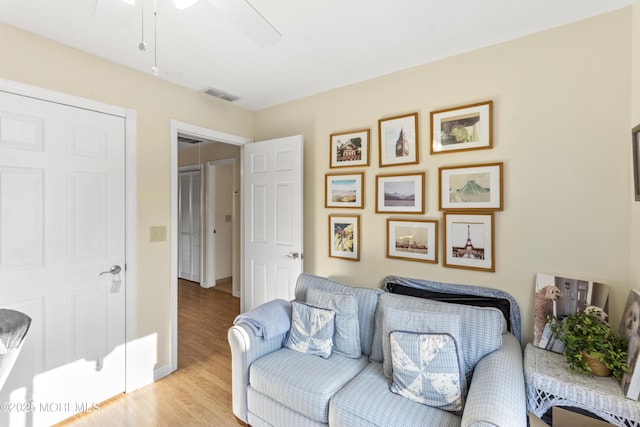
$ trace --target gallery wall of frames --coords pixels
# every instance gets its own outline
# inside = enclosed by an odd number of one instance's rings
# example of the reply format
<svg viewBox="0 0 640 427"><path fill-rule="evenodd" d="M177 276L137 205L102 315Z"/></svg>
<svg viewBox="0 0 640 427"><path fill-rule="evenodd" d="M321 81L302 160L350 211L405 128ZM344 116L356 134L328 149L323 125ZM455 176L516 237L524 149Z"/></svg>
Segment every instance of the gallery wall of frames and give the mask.
<svg viewBox="0 0 640 427"><path fill-rule="evenodd" d="M425 191L426 168L420 165L422 156L445 156L451 153L474 150L490 150L493 146L493 101L489 100L430 112L428 147L420 147L419 128L420 119L417 112L380 118L377 123L379 168L390 171L375 175L375 188L365 189L365 175L370 164L372 145L370 128L332 133L329 137L330 160L329 169L325 176L325 208L332 210L328 217L329 257L355 261L360 261L361 229L361 210L374 208L376 214L386 215L386 256L393 259L438 264L441 258L443 266L491 272L495 271L495 241L496 213L503 210L503 163L498 161L478 164L463 164L438 168L438 212L436 217L426 216ZM375 191L375 204L373 208L364 204L365 191Z"/></svg>

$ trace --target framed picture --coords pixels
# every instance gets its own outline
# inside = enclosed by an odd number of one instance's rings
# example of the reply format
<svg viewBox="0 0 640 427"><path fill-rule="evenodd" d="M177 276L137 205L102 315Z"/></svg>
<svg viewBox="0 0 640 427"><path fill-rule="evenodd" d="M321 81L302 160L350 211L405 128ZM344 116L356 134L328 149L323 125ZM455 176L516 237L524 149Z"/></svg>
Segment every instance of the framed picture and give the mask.
<svg viewBox="0 0 640 427"><path fill-rule="evenodd" d="M363 188L364 172L348 174L325 174L325 207L364 208L363 195Z"/></svg>
<svg viewBox="0 0 640 427"><path fill-rule="evenodd" d="M431 112L430 149L431 154L439 154L454 151L462 151L492 148L492 101L485 102Z"/></svg>
<svg viewBox="0 0 640 427"><path fill-rule="evenodd" d="M503 210L502 176L503 162L439 168L439 210Z"/></svg>
<svg viewBox="0 0 640 427"><path fill-rule="evenodd" d="M391 175L378 175L376 178L376 213L400 213L421 214L425 212L425 199L424 195L425 179L425 172L420 173L401 174Z"/></svg>
<svg viewBox="0 0 640 427"><path fill-rule="evenodd" d="M438 220L421 220L397 219L387 218L387 257L392 258L432 263L438 263Z"/></svg>
<svg viewBox="0 0 640 427"><path fill-rule="evenodd" d="M342 258L355 261L359 261L360 257L360 215L334 214L329 216L329 257Z"/></svg>
<svg viewBox="0 0 640 427"><path fill-rule="evenodd" d="M380 167L410 164L416 164L419 162L418 113L412 113L378 120L379 150L379 163Z"/></svg>
<svg viewBox="0 0 640 427"><path fill-rule="evenodd" d="M338 133L334 133L330 135L330 168L348 167L357 166L369 166L370 129L363 129L348 132Z"/></svg>
<svg viewBox="0 0 640 427"><path fill-rule="evenodd" d="M634 179L635 201L640 201L640 137L640 124L632 129L632 141L633 163Z"/></svg>
<svg viewBox="0 0 640 427"><path fill-rule="evenodd" d="M494 253L494 212L478 213L452 213L444 211L444 255L443 265L447 267L462 268L495 272Z"/></svg>

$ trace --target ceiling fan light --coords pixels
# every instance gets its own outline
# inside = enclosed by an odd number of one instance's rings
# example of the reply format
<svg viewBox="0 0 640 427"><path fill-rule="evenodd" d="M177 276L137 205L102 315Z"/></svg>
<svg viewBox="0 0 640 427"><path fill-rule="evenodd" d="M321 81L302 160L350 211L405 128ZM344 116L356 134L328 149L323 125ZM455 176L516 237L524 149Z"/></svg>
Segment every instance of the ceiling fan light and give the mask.
<svg viewBox="0 0 640 427"><path fill-rule="evenodd" d="M173 0L175 7L180 10L188 8L194 5L199 0Z"/></svg>

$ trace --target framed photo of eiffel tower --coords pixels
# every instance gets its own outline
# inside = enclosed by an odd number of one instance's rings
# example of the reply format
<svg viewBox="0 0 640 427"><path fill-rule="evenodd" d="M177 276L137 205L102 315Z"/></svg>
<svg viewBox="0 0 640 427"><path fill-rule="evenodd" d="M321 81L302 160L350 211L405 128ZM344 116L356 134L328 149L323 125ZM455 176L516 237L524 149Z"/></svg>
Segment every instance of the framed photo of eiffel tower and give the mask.
<svg viewBox="0 0 640 427"><path fill-rule="evenodd" d="M379 154L379 163L380 167L413 164L419 163L418 113L412 113L378 120Z"/></svg>
<svg viewBox="0 0 640 427"><path fill-rule="evenodd" d="M481 270L495 272L494 251L494 212L467 212L453 213L444 211L444 247L443 266L448 267Z"/></svg>

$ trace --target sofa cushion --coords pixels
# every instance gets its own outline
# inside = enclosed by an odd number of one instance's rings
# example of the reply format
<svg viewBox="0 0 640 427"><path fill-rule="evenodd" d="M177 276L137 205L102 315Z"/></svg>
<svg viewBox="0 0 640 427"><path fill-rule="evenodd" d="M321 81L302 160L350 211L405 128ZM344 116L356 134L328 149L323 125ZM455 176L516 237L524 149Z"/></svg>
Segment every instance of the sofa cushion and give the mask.
<svg viewBox="0 0 640 427"><path fill-rule="evenodd" d="M502 330L503 320L501 312L494 308L475 307L435 301L400 295L385 293L380 298L376 314L376 326L371 356L371 360L383 362L384 358L383 347L383 322L389 309L394 309L420 311L436 313L460 314L461 321L460 330L463 356L465 361L465 376L469 376L478 361L487 354L500 348L502 343Z"/></svg>
<svg viewBox="0 0 640 427"><path fill-rule="evenodd" d="M258 359L251 364L249 375L250 386L256 391L266 395L276 402L317 422L327 423L329 400L336 392L367 366L368 362L366 355L357 359L349 358L336 354L326 359L311 355L294 351L287 348L283 348Z"/></svg>
<svg viewBox="0 0 640 427"><path fill-rule="evenodd" d="M318 289L332 292L353 294L357 300L358 308L358 318L360 334L361 353L367 356L371 354L374 325L374 318L379 296L383 294L383 290L361 287L351 286L322 277L306 274L301 274L298 278L296 285L295 295L295 299L301 301L306 301L306 294L309 289Z"/></svg>
<svg viewBox="0 0 640 427"><path fill-rule="evenodd" d="M309 354L317 355L326 358L330 356L332 351L334 330L335 312L331 310L316 307L295 301L292 301L292 319L291 328L286 338L284 346L293 350Z"/></svg>
<svg viewBox="0 0 640 427"><path fill-rule="evenodd" d="M449 411L458 412L462 410L463 402L463 389L464 377L456 339L451 335L446 333L440 334L393 331L390 335L391 354L393 369L393 378L390 388L392 392L415 401L419 403Z"/></svg>
<svg viewBox="0 0 640 427"><path fill-rule="evenodd" d="M382 426L389 427L422 426L459 427L461 422L461 416L440 409L420 404L400 396L389 391L389 380L383 375L381 363L371 362L367 367L337 393L331 400L329 412L329 424L333 427L359 427Z"/></svg>
<svg viewBox="0 0 640 427"><path fill-rule="evenodd" d="M358 359L361 355L358 320L357 315L357 302L354 295L320 290L311 288L307 292L307 301L306 302L314 306L331 310L335 312L335 323L333 341L333 351L344 356Z"/></svg>

